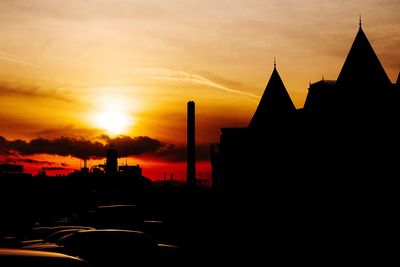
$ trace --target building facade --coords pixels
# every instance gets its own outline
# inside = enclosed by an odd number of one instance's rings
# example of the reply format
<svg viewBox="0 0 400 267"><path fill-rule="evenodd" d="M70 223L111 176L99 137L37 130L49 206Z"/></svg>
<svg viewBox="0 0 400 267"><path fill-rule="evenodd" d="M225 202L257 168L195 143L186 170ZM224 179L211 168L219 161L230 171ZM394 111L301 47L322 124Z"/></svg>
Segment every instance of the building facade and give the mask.
<svg viewBox="0 0 400 267"><path fill-rule="evenodd" d="M263 195L265 199L286 207L300 206L315 210L327 205L340 205L351 199L359 199L365 192L367 201L385 198L383 194L389 191L400 191L399 187L398 152L400 148L398 124L400 112L399 78L395 84L390 81L360 24L359 30L337 80L322 80L310 85L304 107L296 109L275 66L257 109L247 128L222 128L218 152L211 155L213 167L213 179L216 190L235 195Z"/></svg>

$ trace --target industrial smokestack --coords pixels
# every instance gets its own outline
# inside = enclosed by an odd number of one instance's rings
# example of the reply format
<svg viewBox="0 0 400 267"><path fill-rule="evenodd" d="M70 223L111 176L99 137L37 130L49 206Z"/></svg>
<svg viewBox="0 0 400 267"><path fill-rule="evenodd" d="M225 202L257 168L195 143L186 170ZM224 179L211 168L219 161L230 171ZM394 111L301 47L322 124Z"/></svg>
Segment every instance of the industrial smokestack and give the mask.
<svg viewBox="0 0 400 267"><path fill-rule="evenodd" d="M117 173L118 167L118 155L117 150L111 148L107 150L106 161L106 174L109 175L113 175Z"/></svg>
<svg viewBox="0 0 400 267"><path fill-rule="evenodd" d="M196 169L195 146L195 105L194 101L189 101L187 104L187 185L192 187L196 185Z"/></svg>
<svg viewBox="0 0 400 267"><path fill-rule="evenodd" d="M89 170L87 166L87 158L86 157L82 160L84 161L84 165L82 169L81 167L81 172L86 174L89 173Z"/></svg>

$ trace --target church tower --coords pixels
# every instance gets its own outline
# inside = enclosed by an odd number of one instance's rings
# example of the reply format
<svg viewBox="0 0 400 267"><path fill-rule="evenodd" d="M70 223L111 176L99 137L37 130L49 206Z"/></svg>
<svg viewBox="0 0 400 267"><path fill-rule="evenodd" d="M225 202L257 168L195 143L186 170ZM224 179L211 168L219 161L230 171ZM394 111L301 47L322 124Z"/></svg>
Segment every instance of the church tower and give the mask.
<svg viewBox="0 0 400 267"><path fill-rule="evenodd" d="M274 68L271 76L260 101L255 113L249 125L250 129L259 128L257 129L263 128L267 125L269 120L279 117L284 116L297 110L296 109L288 93L278 72L276 67L276 63L274 61Z"/></svg>
<svg viewBox="0 0 400 267"><path fill-rule="evenodd" d="M337 106L343 106L355 108L369 109L384 105L384 101L388 98L390 91L393 87L391 82L362 28L361 19L360 20L359 29L354 41L336 82L336 96Z"/></svg>

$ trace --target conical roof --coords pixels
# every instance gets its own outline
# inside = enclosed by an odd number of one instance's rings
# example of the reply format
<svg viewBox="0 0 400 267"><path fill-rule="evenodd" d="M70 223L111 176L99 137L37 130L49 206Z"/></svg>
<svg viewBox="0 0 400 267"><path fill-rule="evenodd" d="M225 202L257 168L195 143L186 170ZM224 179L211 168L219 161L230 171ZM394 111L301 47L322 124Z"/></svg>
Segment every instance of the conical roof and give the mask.
<svg viewBox="0 0 400 267"><path fill-rule="evenodd" d="M337 86L344 88L372 88L374 89L391 88L391 82L381 64L362 28L360 24L360 27L349 53L347 57L337 80Z"/></svg>
<svg viewBox="0 0 400 267"><path fill-rule="evenodd" d="M288 93L278 72L275 66L265 90L254 115L250 123L249 127L263 127L268 123L268 119L272 117L276 117L295 111L296 109Z"/></svg>

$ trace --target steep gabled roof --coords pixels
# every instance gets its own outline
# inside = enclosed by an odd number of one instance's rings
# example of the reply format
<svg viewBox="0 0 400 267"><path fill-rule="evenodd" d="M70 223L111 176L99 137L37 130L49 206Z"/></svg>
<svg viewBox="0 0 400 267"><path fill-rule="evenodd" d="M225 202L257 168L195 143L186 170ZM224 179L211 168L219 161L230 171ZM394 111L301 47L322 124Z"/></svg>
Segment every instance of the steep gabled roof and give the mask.
<svg viewBox="0 0 400 267"><path fill-rule="evenodd" d="M278 72L275 66L274 69L255 113L248 127L261 127L265 126L268 122L268 118L274 117L278 117L287 113L295 111L296 109L288 93Z"/></svg>
<svg viewBox="0 0 400 267"><path fill-rule="evenodd" d="M391 82L373 49L360 24L360 27L349 53L347 57L337 80L337 86L344 88L372 88L374 89L391 88Z"/></svg>

